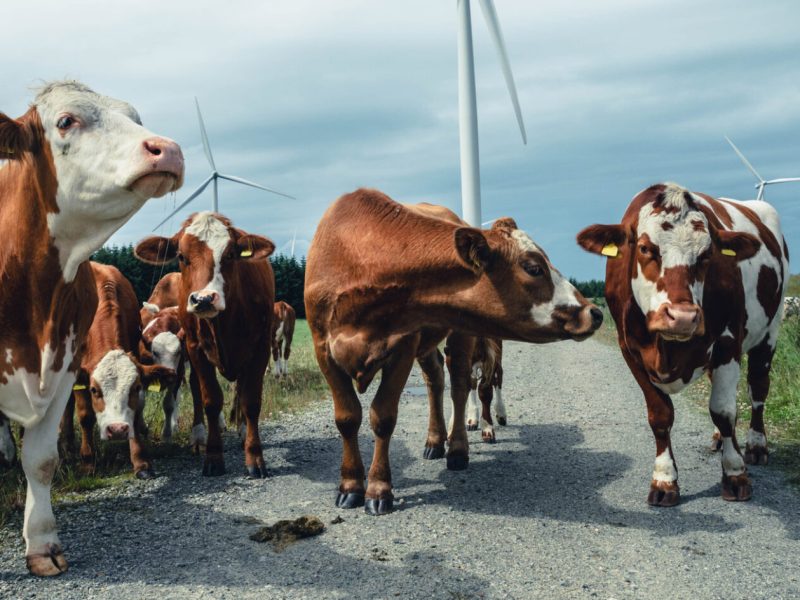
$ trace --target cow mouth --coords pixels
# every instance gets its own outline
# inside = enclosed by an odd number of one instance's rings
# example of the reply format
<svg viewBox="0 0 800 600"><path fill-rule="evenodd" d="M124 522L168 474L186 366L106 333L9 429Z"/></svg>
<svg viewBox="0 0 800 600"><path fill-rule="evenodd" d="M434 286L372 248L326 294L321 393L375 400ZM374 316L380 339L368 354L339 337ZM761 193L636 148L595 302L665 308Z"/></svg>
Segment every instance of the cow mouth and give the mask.
<svg viewBox="0 0 800 600"><path fill-rule="evenodd" d="M203 319L213 319L218 315L220 311L213 309L199 310L189 310L188 312L198 318Z"/></svg>
<svg viewBox="0 0 800 600"><path fill-rule="evenodd" d="M158 198L178 189L182 183L179 176L173 172L165 171L149 172L141 176L134 180L128 187L128 189L144 199L154 198Z"/></svg>
<svg viewBox="0 0 800 600"><path fill-rule="evenodd" d="M666 341L671 342L686 342L692 339L693 335L691 334L682 334L666 332L656 332L660 337Z"/></svg>

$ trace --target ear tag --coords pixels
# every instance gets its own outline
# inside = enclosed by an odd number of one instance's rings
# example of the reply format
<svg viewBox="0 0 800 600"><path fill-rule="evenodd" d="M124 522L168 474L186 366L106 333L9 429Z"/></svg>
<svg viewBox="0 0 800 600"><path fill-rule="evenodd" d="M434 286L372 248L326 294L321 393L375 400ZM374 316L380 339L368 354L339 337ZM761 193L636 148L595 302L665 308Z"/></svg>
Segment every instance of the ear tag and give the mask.
<svg viewBox="0 0 800 600"><path fill-rule="evenodd" d="M619 250L618 246L612 243L608 244L602 248L601 253L602 255L614 258L618 256Z"/></svg>
<svg viewBox="0 0 800 600"><path fill-rule="evenodd" d="M157 392L161 391L161 387L160 380L157 379L152 381L151 382L148 386L147 390L153 392Z"/></svg>
<svg viewBox="0 0 800 600"><path fill-rule="evenodd" d="M723 248L721 251L722 254L728 256L736 256L736 252L732 249L728 248Z"/></svg>
<svg viewBox="0 0 800 600"><path fill-rule="evenodd" d="M86 390L87 388L87 386L83 384L75 384L72 389L76 391Z"/></svg>
<svg viewBox="0 0 800 600"><path fill-rule="evenodd" d="M253 255L253 251L248 249L246 249L241 252L240 256L245 258L250 257Z"/></svg>

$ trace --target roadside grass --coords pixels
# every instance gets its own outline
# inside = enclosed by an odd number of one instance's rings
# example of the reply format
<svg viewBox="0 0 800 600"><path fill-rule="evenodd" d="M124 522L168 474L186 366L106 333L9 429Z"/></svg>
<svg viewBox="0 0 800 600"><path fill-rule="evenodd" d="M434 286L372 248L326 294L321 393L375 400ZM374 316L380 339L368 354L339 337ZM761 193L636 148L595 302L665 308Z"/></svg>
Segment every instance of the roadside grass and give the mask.
<svg viewBox="0 0 800 600"><path fill-rule="evenodd" d="M306 320L297 320L289 363L289 376L278 381L269 371L264 378L261 419L279 420L282 414L298 412L327 396L327 385L316 363L309 329ZM89 491L118 485L133 478L129 457L128 442L101 442L95 430L97 454L94 475L82 472L78 456L63 456L54 478L52 491L54 503L81 500ZM149 429L147 448L151 456L161 464L173 457L187 454L193 415L193 405L187 374L186 383L181 388L179 404L179 423L171 444L161 443L161 433L163 425L162 392L146 392L145 421ZM26 480L18 460L12 468L0 469L0 527L16 515L21 516L25 504ZM225 399L224 413L227 419L233 401L234 386L220 377ZM80 429L76 421L76 447L80 442ZM15 435L19 450L20 430L15 426ZM236 435L231 430L228 435Z"/></svg>

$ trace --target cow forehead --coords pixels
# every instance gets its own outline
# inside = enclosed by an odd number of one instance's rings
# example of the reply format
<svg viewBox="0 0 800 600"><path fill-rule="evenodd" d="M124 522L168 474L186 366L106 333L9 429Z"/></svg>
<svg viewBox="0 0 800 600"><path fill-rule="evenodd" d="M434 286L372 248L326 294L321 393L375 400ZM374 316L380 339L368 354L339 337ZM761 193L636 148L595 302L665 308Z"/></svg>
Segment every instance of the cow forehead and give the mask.
<svg viewBox="0 0 800 600"><path fill-rule="evenodd" d="M68 81L48 84L41 88L33 102L46 126L55 124L51 122L62 112L68 112L77 116L87 123L97 123L102 121L103 113L110 111L120 113L141 125L141 120L138 113L131 105L126 102L96 93L88 87L78 82Z"/></svg>
<svg viewBox="0 0 800 600"><path fill-rule="evenodd" d="M544 254L542 250L536 245L527 233L519 229L512 230L511 236L517 243L518 247L524 252L530 251Z"/></svg>
<svg viewBox="0 0 800 600"><path fill-rule="evenodd" d="M104 394L109 394L115 391L126 390L130 388L136 380L138 376L138 369L131 359L124 351L117 349L109 352L102 358L91 375L100 387Z"/></svg>
<svg viewBox="0 0 800 600"><path fill-rule="evenodd" d="M662 259L662 268L691 263L711 245L711 240L707 218L701 211L686 204L676 207L677 210L666 210L651 203L646 203L640 210L637 232L640 237L646 234L650 242L658 246Z"/></svg>
<svg viewBox="0 0 800 600"><path fill-rule="evenodd" d="M179 338L174 334L168 331L157 334L153 340L152 345L153 349L159 352L166 352L171 354L175 354L179 352L181 347Z"/></svg>
<svg viewBox="0 0 800 600"><path fill-rule="evenodd" d="M212 253L215 263L219 264L224 251L231 239L230 233L227 226L213 215L213 213L207 211L196 214L190 224L185 228L184 233L191 235L200 242L208 246Z"/></svg>

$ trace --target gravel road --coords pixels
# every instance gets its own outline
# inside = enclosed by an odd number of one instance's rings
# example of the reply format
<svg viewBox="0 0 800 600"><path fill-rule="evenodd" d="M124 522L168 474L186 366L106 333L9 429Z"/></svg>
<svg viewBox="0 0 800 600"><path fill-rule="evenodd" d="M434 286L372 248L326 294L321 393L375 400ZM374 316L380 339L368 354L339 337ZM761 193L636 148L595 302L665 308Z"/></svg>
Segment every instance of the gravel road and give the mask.
<svg viewBox="0 0 800 600"><path fill-rule="evenodd" d="M71 569L56 580L34 580L26 575L19 521L0 529L0 598L251 598L692 598L795 598L800 596L800 500L774 467L753 467L754 497L750 503L725 503L720 497L720 458L706 451L712 429L709 419L678 398L674 442L680 470L683 503L675 509L653 509L645 504L654 452L642 397L616 349L592 341L541 346L507 344L504 358L506 402L510 421L493 445L481 443L479 432L471 432L471 459L468 471L448 472L443 461L421 460L427 416L421 376L415 371L404 394L392 450L396 512L380 518L334 508L341 449L329 402L262 428L272 478L256 482L244 479L242 452L232 432L227 435L227 477L201 478L199 459L189 455L156 464L160 477L150 482L129 481L121 489L93 491L85 501L61 505L55 510ZM280 553L247 537L257 529L256 521L272 522L305 514L317 515L327 526L322 536L297 542ZM362 427L362 452L371 457L371 433Z"/></svg>

